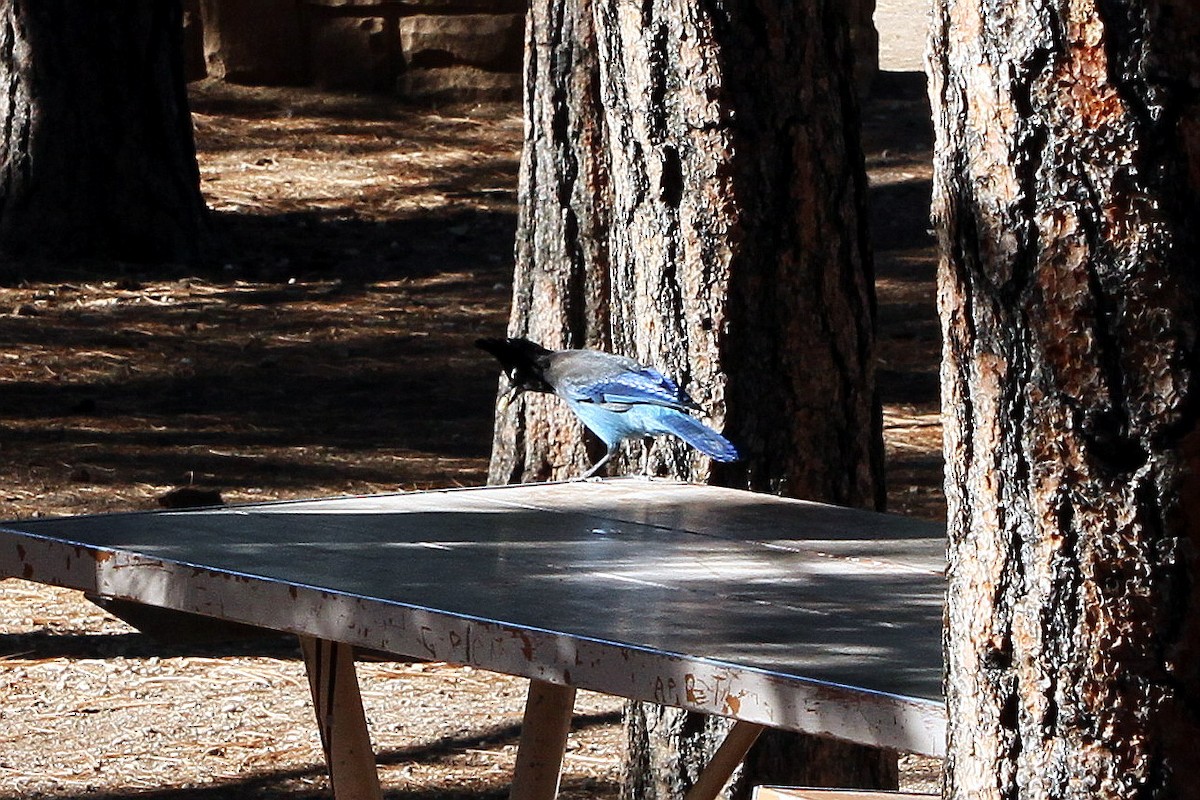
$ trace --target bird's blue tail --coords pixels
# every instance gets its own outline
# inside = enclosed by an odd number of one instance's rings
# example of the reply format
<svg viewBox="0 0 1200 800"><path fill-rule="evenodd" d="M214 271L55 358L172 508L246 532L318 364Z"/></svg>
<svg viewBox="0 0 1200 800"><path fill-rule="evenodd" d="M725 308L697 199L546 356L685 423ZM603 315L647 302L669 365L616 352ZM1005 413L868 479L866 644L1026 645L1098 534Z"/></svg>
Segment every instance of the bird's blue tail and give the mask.
<svg viewBox="0 0 1200 800"><path fill-rule="evenodd" d="M664 432L672 434L718 461L731 462L739 459L739 453L731 442L699 420L680 412L676 412L669 414L662 414L658 420Z"/></svg>

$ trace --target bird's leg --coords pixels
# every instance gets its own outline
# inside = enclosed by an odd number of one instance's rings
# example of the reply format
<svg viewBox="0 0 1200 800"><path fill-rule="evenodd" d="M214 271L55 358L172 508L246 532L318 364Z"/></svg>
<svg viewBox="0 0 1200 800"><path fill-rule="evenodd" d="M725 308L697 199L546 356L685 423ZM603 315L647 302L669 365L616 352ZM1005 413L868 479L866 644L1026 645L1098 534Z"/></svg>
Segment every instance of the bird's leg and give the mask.
<svg viewBox="0 0 1200 800"><path fill-rule="evenodd" d="M616 447L609 447L605 455L585 473L578 480L584 480L591 477L612 458L616 451Z"/></svg>
<svg viewBox="0 0 1200 800"><path fill-rule="evenodd" d="M643 439L643 465L642 474L644 478L648 480L651 476L650 467L651 450L655 439L647 437Z"/></svg>

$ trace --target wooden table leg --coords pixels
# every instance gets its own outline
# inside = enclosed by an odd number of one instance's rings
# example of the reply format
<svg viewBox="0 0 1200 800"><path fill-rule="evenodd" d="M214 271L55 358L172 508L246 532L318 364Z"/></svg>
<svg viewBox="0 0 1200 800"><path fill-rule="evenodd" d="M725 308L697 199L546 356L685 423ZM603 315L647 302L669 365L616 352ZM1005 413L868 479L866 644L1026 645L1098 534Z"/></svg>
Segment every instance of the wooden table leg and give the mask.
<svg viewBox="0 0 1200 800"><path fill-rule="evenodd" d="M380 800L382 796L375 759L367 728L353 660L353 648L349 645L301 635L300 642L335 800Z"/></svg>
<svg viewBox="0 0 1200 800"><path fill-rule="evenodd" d="M684 800L713 800L724 787L751 747L765 729L765 726L745 721L737 721L730 730L710 761L686 796Z"/></svg>
<svg viewBox="0 0 1200 800"><path fill-rule="evenodd" d="M510 794L510 800L552 800L557 796L562 762L572 717L576 689L531 679L528 692L514 774Z"/></svg>

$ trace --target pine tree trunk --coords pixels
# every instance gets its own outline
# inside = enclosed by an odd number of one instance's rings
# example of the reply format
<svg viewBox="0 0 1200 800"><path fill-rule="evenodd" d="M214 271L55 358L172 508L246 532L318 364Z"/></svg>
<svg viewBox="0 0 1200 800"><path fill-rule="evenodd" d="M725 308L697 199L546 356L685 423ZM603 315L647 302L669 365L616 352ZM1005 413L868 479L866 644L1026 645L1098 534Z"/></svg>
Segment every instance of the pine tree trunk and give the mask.
<svg viewBox="0 0 1200 800"><path fill-rule="evenodd" d="M147 0L121 3L79 3L66 0L0 0L0 120L0 252L17 258L95 258L140 261L184 261L195 255L202 229L204 211L183 74L181 9L179 1Z"/></svg>
<svg viewBox="0 0 1200 800"><path fill-rule="evenodd" d="M863 209L865 186L844 17L814 0L790 13L764 6L757 15L710 17L686 3L647 7L646 17L626 4L559 0L535 4L529 15L526 78L526 138L521 172L517 262L510 335L526 335L548 347L597 347L631 354L672 374L707 410L730 417L730 431L747 458L714 476L720 483L850 505L883 506L881 423L874 394L872 269ZM554 398L531 397L499 412L490 480L497 483L571 477L588 464L578 424ZM665 439L653 453L658 470L709 480L706 460ZM622 470L640 465L640 448L632 444ZM779 30L790 31L791 40L772 42Z"/></svg>
<svg viewBox="0 0 1200 800"><path fill-rule="evenodd" d="M532 3L527 15L524 106L525 136L518 188L519 210L514 288L509 335L528 337L551 349L587 347L611 350L608 319L609 296L607 239L610 190L605 153L607 136L599 91L595 35L590 0L541 0ZM589 457L581 425L553 398L526 393L518 401L498 409L488 482L501 484L578 477L598 453L594 446Z"/></svg>
<svg viewBox="0 0 1200 800"><path fill-rule="evenodd" d="M881 424L874 392L873 287L864 211L865 183L845 11L824 2L742 4L718 11L676 0L633 5L615 0L546 0L534 4L529 17L526 80L526 143L520 182L521 211L511 335L525 335L549 347L591 346L629 354L677 378L744 452L743 462L714 470L707 459L666 439L653 445L651 463L657 473L860 506L880 507L883 497ZM630 707L631 749L627 797L678 797L693 780L725 723L650 706ZM524 406L499 409L491 475L492 482L568 477L582 472L588 462L579 426L554 398L533 398ZM773 779L816 785L895 787L896 754L795 735L765 735L735 796L746 796L750 782ZM609 474L639 469L640 446L634 444Z"/></svg>
<svg viewBox="0 0 1200 800"><path fill-rule="evenodd" d="M1039 6L938 0L931 48L931 90L936 128L934 213L941 245L939 300L945 335L943 394L950 540L946 684L950 727L946 790L950 798L1200 798L1200 651L1200 418L1197 390L1197 243L1200 220L1199 6L1180 2L1061 0Z"/></svg>

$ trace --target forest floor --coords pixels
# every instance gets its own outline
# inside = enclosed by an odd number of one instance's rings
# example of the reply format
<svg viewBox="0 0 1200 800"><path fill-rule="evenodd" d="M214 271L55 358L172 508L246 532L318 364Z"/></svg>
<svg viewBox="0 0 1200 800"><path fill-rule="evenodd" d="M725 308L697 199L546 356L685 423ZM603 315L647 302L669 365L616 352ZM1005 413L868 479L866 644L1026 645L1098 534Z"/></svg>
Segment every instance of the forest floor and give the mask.
<svg viewBox="0 0 1200 800"><path fill-rule="evenodd" d="M212 84L194 86L193 101L204 192L212 211L213 244L202 266L0 274L0 518L153 508L167 491L183 486L217 489L228 502L481 484L485 479L497 374L471 340L505 329L510 295L521 109L512 105L433 110L309 91L244 89ZM327 796L327 783L299 655L290 641L278 639L201 647L158 645L74 594L7 579L0 592L0 798L267 798ZM943 514L937 380L940 343L934 300L934 260L928 220L931 137L923 81L917 74L883 74L863 112L880 301L880 388L885 408L890 510L939 520ZM523 681L442 664L364 663L360 675L387 798L425 800L505 797L523 699ZM584 693L566 761L564 798L616 798L621 748L618 701ZM929 761L905 759L905 779L909 786L936 786Z"/></svg>

